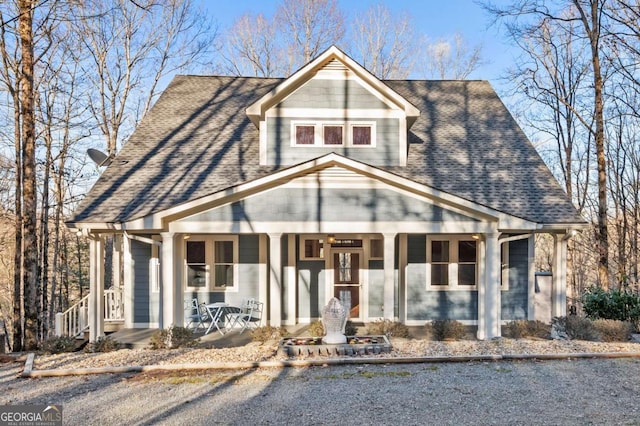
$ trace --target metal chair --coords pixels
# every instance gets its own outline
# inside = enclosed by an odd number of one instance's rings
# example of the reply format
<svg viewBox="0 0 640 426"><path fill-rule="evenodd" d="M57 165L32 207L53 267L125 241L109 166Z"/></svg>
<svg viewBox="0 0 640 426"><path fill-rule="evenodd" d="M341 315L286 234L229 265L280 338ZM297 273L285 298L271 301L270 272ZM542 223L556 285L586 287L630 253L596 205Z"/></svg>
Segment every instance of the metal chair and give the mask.
<svg viewBox="0 0 640 426"><path fill-rule="evenodd" d="M184 308L185 310L185 327L195 330L200 328L202 325L204 328L204 324L202 320L202 316L199 309L198 299L194 298L189 300L185 300Z"/></svg>
<svg viewBox="0 0 640 426"><path fill-rule="evenodd" d="M262 314L264 307L264 303L256 301L255 299L249 299L241 309L241 312L237 313L229 314L231 324L231 328L240 327L240 333L241 333L248 328L256 328L260 326L262 319Z"/></svg>

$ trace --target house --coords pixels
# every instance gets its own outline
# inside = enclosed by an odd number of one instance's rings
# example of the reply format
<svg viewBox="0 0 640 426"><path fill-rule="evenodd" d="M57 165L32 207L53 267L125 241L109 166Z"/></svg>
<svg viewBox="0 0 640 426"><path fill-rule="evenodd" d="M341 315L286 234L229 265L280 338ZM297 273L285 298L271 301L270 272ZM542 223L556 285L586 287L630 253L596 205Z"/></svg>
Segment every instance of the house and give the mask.
<svg viewBox="0 0 640 426"><path fill-rule="evenodd" d="M104 242L107 235L115 238L114 260L123 273L114 275L114 288L120 289L125 328L163 328L184 323L183 301L189 298L238 304L251 296L265 303L267 322L274 326L307 323L319 318L322 307L335 295L348 305L352 321L398 320L409 325L422 325L431 320L451 318L476 327L480 340L500 336L502 321L535 318L534 237L538 232L554 235L551 316L566 315L566 250L568 237L586 224L487 81L456 81L380 80L334 46L288 78L176 76L71 217L67 225L90 237L91 269L89 319L91 341L103 334L106 312L104 291Z"/></svg>

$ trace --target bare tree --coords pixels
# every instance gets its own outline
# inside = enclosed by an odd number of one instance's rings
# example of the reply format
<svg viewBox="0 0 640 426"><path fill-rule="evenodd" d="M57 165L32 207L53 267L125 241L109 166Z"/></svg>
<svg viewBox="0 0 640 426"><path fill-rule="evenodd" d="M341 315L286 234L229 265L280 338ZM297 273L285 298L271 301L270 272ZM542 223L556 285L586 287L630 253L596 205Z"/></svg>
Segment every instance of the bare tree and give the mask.
<svg viewBox="0 0 640 426"><path fill-rule="evenodd" d="M19 11L16 4L14 8L8 7L11 16L7 16L0 11L0 49L2 56L2 81L3 85L9 93L12 104L10 108L13 113L13 136L15 161L14 168L14 180L15 184L14 193L14 261L13 268L14 274L12 324L13 334L13 350L18 351L22 350L23 344L23 334L22 319L23 315L22 280L22 259L23 255L22 242L22 162L20 96L21 89L19 43L14 37L18 33L17 29L10 26L15 23Z"/></svg>
<svg viewBox="0 0 640 426"><path fill-rule="evenodd" d="M236 20L230 29L226 32L220 53L223 59L221 66L223 72L234 75L242 76L271 77L285 74L286 69L282 49L277 40L277 31L275 23L269 20L262 14L255 15L245 14Z"/></svg>
<svg viewBox="0 0 640 426"><path fill-rule="evenodd" d="M276 15L276 21L287 46L288 60L287 74L307 63L333 44L339 44L344 35L344 18L336 0L285 0L279 5Z"/></svg>
<svg viewBox="0 0 640 426"><path fill-rule="evenodd" d="M84 71L95 89L88 102L97 126L104 137L108 154L114 155L123 139L122 133L131 131L139 119L150 107L157 95L158 83L166 75L197 66L201 60L206 59L212 48L215 31L208 23L202 10L196 10L191 0L152 0L142 7L128 0L89 0L79 5L77 22L80 28L79 36L84 42L90 55L90 65L86 63Z"/></svg>
<svg viewBox="0 0 640 426"><path fill-rule="evenodd" d="M469 46L460 33L455 33L452 40L440 39L430 43L426 43L425 52L421 66L424 78L449 79L466 79L481 63L482 45Z"/></svg>
<svg viewBox="0 0 640 426"><path fill-rule="evenodd" d="M579 24L570 28L581 30L574 35L583 38L588 46L588 60L590 65L592 110L593 121L585 119L581 121L592 135L594 144L597 179L597 209L596 215L597 228L598 282L604 289L609 287L609 244L607 208L608 204L607 191L607 172L604 131L604 81L601 63L602 49L606 42L602 36L604 27L603 16L606 0L564 0L547 4L532 0L516 1L509 7L499 7L485 3L485 8L498 19L512 19L506 24L513 34L520 34L530 32L542 22L552 21L561 23L570 22ZM555 11L549 8L554 5Z"/></svg>
<svg viewBox="0 0 640 426"><path fill-rule="evenodd" d="M420 50L420 42L414 31L410 16L405 14L395 18L386 6L379 4L370 8L363 14L355 17L353 26L351 30L354 56L361 64L380 79L406 78L412 70L417 56L415 52Z"/></svg>
<svg viewBox="0 0 640 426"><path fill-rule="evenodd" d="M22 221L23 227L22 232L24 249L23 258L24 306L24 343L25 349L36 349L40 340L38 334L40 308L39 304L38 277L37 225L36 151L34 77L34 44L33 13L37 3L33 0L18 0L20 44L21 48L20 89L21 87L20 102L21 134L22 140L21 146L22 194L23 200Z"/></svg>

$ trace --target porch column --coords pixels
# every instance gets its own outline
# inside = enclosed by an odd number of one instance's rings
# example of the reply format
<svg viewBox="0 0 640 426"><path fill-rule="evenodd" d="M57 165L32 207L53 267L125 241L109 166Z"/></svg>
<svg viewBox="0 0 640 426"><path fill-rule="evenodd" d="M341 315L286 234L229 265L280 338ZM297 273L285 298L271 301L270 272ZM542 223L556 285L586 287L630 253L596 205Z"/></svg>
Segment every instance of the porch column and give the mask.
<svg viewBox="0 0 640 426"><path fill-rule="evenodd" d="M90 278L89 309L89 324L90 330L89 337L89 341L94 342L100 337L104 335L104 239L99 235L94 235L90 237Z"/></svg>
<svg viewBox="0 0 640 426"><path fill-rule="evenodd" d="M383 233L384 257L384 262L383 260L384 269L383 312L384 318L393 321L395 317L394 307L395 301L395 238L397 234L393 233Z"/></svg>
<svg viewBox="0 0 640 426"><path fill-rule="evenodd" d="M183 313L183 303L181 294L176 277L177 268L175 262L175 234L170 232L165 232L160 234L162 238L161 255L161 270L162 274L161 281L161 292L160 296L161 304L159 326L161 328L168 328L172 325L182 326L184 322Z"/></svg>
<svg viewBox="0 0 640 426"><path fill-rule="evenodd" d="M122 287L121 277L122 271L122 265L121 260L123 248L122 246L123 242L123 235L119 234L115 234L113 238L112 273L112 280L113 288L118 289Z"/></svg>
<svg viewBox="0 0 640 426"><path fill-rule="evenodd" d="M486 302L485 304L486 294L486 244L484 239L479 239L478 242L479 257L478 262L478 274L477 297L478 308L477 319L477 334L476 336L478 340L484 340L487 338L486 319Z"/></svg>
<svg viewBox="0 0 640 426"><path fill-rule="evenodd" d="M287 303L286 316L283 323L286 325L296 325L296 255L295 234L289 234L287 244L287 263L285 267L284 275L286 278L286 305Z"/></svg>
<svg viewBox="0 0 640 426"><path fill-rule="evenodd" d="M528 320L532 321L536 319L535 312L535 253L535 236L533 233L528 239L528 307Z"/></svg>
<svg viewBox="0 0 640 426"><path fill-rule="evenodd" d="M124 314L124 328L133 328L134 318L133 295L134 275L134 266L133 257L131 251L131 240L125 236L123 239L123 292Z"/></svg>
<svg viewBox="0 0 640 426"><path fill-rule="evenodd" d="M501 320L500 277L500 253L498 239L499 233L490 233L486 235L486 285L485 294L486 300L485 305L487 320L486 326L488 339L501 336Z"/></svg>
<svg viewBox="0 0 640 426"><path fill-rule="evenodd" d="M552 269L552 307L551 311L552 317L559 317L566 316L566 287L567 271L566 267L567 257L567 241L566 234L554 234L554 249Z"/></svg>
<svg viewBox="0 0 640 426"><path fill-rule="evenodd" d="M282 264L281 243L282 233L269 233L269 295L270 307L269 324L274 327L279 327L282 323L282 296L283 292L282 279Z"/></svg>

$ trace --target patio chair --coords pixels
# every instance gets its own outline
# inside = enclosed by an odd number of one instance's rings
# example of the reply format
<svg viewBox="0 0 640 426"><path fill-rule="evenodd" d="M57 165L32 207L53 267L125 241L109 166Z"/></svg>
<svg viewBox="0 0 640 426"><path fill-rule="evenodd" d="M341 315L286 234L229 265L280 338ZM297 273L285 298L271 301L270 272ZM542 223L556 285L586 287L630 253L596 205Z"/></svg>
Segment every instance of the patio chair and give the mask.
<svg viewBox="0 0 640 426"><path fill-rule="evenodd" d="M232 328L240 327L240 333L241 333L248 328L256 328L260 326L262 318L262 314L264 307L264 303L256 301L255 299L249 299L241 309L242 310L238 313L229 314Z"/></svg>
<svg viewBox="0 0 640 426"><path fill-rule="evenodd" d="M185 327L191 329L195 330L201 327L204 327L203 319L199 309L199 304L197 298L189 299L185 300L184 308L185 312Z"/></svg>

